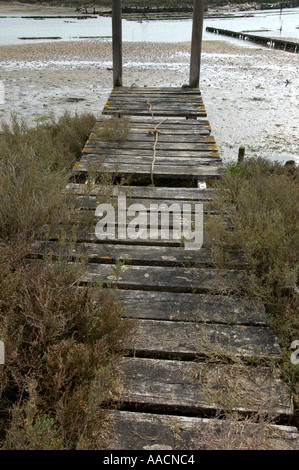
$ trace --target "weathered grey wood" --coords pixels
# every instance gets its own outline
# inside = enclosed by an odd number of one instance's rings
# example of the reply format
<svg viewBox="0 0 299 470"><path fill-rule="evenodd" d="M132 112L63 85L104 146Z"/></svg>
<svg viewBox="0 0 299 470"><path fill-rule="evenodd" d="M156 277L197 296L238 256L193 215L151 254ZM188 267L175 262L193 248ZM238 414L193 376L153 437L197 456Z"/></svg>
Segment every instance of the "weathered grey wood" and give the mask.
<svg viewBox="0 0 299 470"><path fill-rule="evenodd" d="M254 450L299 450L299 435L297 429L293 426L282 426L271 424L235 422L231 420L212 419L182 416L124 411L116 411L111 413L107 419L108 431L108 438L104 450L141 450L145 451L190 450L228 449L233 450L247 449Z"/></svg>
<svg viewBox="0 0 299 470"><path fill-rule="evenodd" d="M202 201L211 201L219 196L219 193L213 188L207 188L201 191L199 188L169 187L136 186L118 186L114 185L112 188L108 186L96 184L88 185L84 184L68 183L64 191L69 194L84 195L88 194L89 196L95 195L108 194L112 192L113 196L123 195L128 197L137 198L144 197L152 199L162 199Z"/></svg>
<svg viewBox="0 0 299 470"><path fill-rule="evenodd" d="M185 95L186 94L190 95L194 94L196 95L200 94L199 90L196 88L173 87L150 87L136 87L132 88L128 87L120 87L112 91L113 94L119 94L121 95L125 93L129 94L131 96L140 93L153 94L155 95L159 93L173 94L176 93Z"/></svg>
<svg viewBox="0 0 299 470"><path fill-rule="evenodd" d="M122 260L127 264L154 266L203 266L208 267L215 266L215 260L210 250L206 248L194 251L184 250L183 247L140 246L93 243L74 243L70 252L67 246L64 250L59 243L53 241L45 242L37 242L32 243L30 251L30 255L42 257L50 254L55 259L60 255L65 254L75 259L85 257L91 262L112 264L118 260ZM227 267L238 268L247 268L248 264L242 253L232 252L228 252L223 264Z"/></svg>
<svg viewBox="0 0 299 470"><path fill-rule="evenodd" d="M143 319L166 320L186 322L193 321L197 322L214 323L241 325L249 325L266 326L267 320L264 306L260 299L254 298L214 295L182 293L153 292L137 290L130 291L126 290L117 290L117 298L119 302L124 308L124 316Z"/></svg>
<svg viewBox="0 0 299 470"><path fill-rule="evenodd" d="M103 142L99 140L88 140L83 150L83 153L91 153L89 149L95 149L99 151L106 151L106 149L131 149L132 147L136 150L152 150L155 140L154 136L148 136L148 138L140 140L134 139L129 139L125 141L119 142ZM217 147L213 141L199 142L193 142L189 143L183 142L163 142L159 137L156 147L157 150L177 151L178 155L180 150L187 151L198 152L202 151L217 150Z"/></svg>
<svg viewBox="0 0 299 470"><path fill-rule="evenodd" d="M193 128L181 125L164 127L161 125L159 128L161 133L159 136L159 140L163 141L182 142L184 141L189 142L196 142L200 140L203 141L204 139L208 141L210 137L214 140L214 137L210 135L210 130L205 126L201 126L195 129ZM154 126L154 124L146 126L134 124L135 123L130 122L129 127L129 133L126 140L130 141L141 140L150 138L154 130L155 125L160 123L158 121ZM100 123L89 135L89 139L100 139L100 133L103 127Z"/></svg>
<svg viewBox="0 0 299 470"><path fill-rule="evenodd" d="M200 117L196 120L189 120L182 118L170 117L162 122L160 118L151 117L150 119L146 116L131 116L129 119L129 125L131 132L136 132L152 130L157 124L160 124L159 129L166 132L166 131L176 133L181 135L184 133L188 133L191 135L195 133L204 134L209 134L211 130L208 118ZM102 128L104 124L107 125L110 121L110 117L105 117L98 120L91 132L91 136L97 135L98 130Z"/></svg>
<svg viewBox="0 0 299 470"><path fill-rule="evenodd" d="M181 109L177 109L169 110L161 108L155 108L154 112L155 116L161 116L171 117L182 116L192 118L203 117L207 115L204 107L200 108L199 106L198 110L185 110L183 106ZM151 116L150 110L145 109L135 109L134 107L130 108L124 108L121 106L117 107L113 107L109 104L104 107L103 114L105 115L114 114L119 115L123 115L146 116Z"/></svg>
<svg viewBox="0 0 299 470"><path fill-rule="evenodd" d="M166 267L144 266L123 266L119 276L117 276L110 265L101 265L92 263L88 263L84 274L80 280L84 284L101 280L105 284L110 283L123 289L135 289L150 290L172 292L195 292L227 293L242 292L248 280L246 272L241 270L230 270L208 269Z"/></svg>
<svg viewBox="0 0 299 470"><path fill-rule="evenodd" d="M154 210L166 211L165 207L176 210L180 210L179 217L183 211L184 204L190 206L191 213L195 213L195 206L201 204L205 214L223 214L232 215L235 211L235 207L231 204L227 204L220 210L215 209L214 203L209 201L198 201L191 199L179 199L175 201L171 199L154 199L139 197L141 198L134 198L128 194L125 196L126 200L126 207L135 204L141 204L145 210L140 210L137 212L143 213L147 211ZM66 203L73 207L80 208L87 208L94 211L98 205L103 201L100 195L98 196L83 196L75 195L73 196L69 196ZM108 202L114 205L115 212L117 213L118 198L115 196L109 197L105 196L105 202Z"/></svg>
<svg viewBox="0 0 299 470"><path fill-rule="evenodd" d="M124 163L124 164L134 166L134 164L143 165L152 165L153 155L147 155L141 156L139 152L127 150L126 152L120 151L113 151L109 154L106 153L102 158L101 154L87 154L87 156L81 159L81 164L87 164L89 162L94 165L99 165L103 164L108 165L117 165ZM221 160L218 155L212 152L203 154L192 155L191 157L187 155L175 155L174 157L163 155L165 152L157 151L155 159L155 168L158 166L167 165L170 167L174 167L178 166L183 167L187 166L192 167L214 166L221 164Z"/></svg>
<svg viewBox="0 0 299 470"><path fill-rule="evenodd" d="M176 103L179 105L183 104L187 107L188 106L194 107L199 104L203 105L203 100L199 92L192 95L172 93L165 94L157 93L148 94L134 93L126 94L125 92L120 94L111 93L111 94L107 101L107 104L117 104L119 103L125 106L132 106L132 99L134 102L134 106L136 103L136 107L146 105L150 103L152 106L173 105Z"/></svg>
<svg viewBox="0 0 299 470"><path fill-rule="evenodd" d="M103 115L113 114L118 115L146 116L155 117L161 116L174 117L206 117L206 111L200 94L198 90L190 95L186 94L181 94L179 99L177 93L168 93L167 96L159 96L159 92L152 94L141 95L137 91L135 96L131 90L129 97L126 89L123 89L122 93L116 93L112 92L105 105L103 111Z"/></svg>
<svg viewBox="0 0 299 470"><path fill-rule="evenodd" d="M166 144L176 144L179 149L181 145L185 150L189 146L193 148L197 147L198 143L211 145L211 144L215 145L215 141L214 137L207 134L202 135L193 133L194 134L177 134L162 132L160 132L158 142ZM149 129L149 131L139 130L139 132L135 131L130 131L129 135L126 138L126 142L147 142L152 143L156 140L153 134L153 130ZM91 135L87 141L84 147L96 147L104 145L106 146L107 142L103 142L103 141L99 136L95 135ZM108 145L120 145L116 142L108 142Z"/></svg>
<svg viewBox="0 0 299 470"><path fill-rule="evenodd" d="M193 360L202 357L221 358L226 357L235 359L239 357L249 359L260 359L279 358L281 351L274 334L269 328L264 327L232 325L206 324L193 322L165 321L139 319L135 321L134 337L123 343L123 347L127 354L130 353L140 357L188 360Z"/></svg>
<svg viewBox="0 0 299 470"><path fill-rule="evenodd" d="M288 388L281 378L275 378L271 369L260 367L250 367L239 364L231 365L164 360L137 358L123 358L121 365L121 373L123 388L121 399L122 403L127 408L139 410L143 409L160 410L171 412L179 412L197 414L203 411L214 412L221 410L237 411L247 413L268 412L274 415L291 415L293 411L293 403Z"/></svg>
<svg viewBox="0 0 299 470"><path fill-rule="evenodd" d="M113 61L113 86L116 87L122 86L122 0L114 0L112 3L112 39Z"/></svg>
<svg viewBox="0 0 299 470"><path fill-rule="evenodd" d="M193 7L193 17L192 34L191 49L190 68L190 72L189 83L190 87L195 87L199 86L200 71L201 57L202 37L203 29L204 7L204 0L194 0Z"/></svg>
<svg viewBox="0 0 299 470"><path fill-rule="evenodd" d="M115 149L93 149L89 148L80 161L82 165L89 162L94 165L99 165L103 164L108 165L117 165L124 164L133 166L134 164L143 165L151 165L153 160L153 150L145 150ZM184 152L176 151L165 151L157 149L155 160L155 167L165 165L183 167L187 165L191 167L214 166L222 164L218 152L214 151L215 150L197 152L197 153L188 151Z"/></svg>
<svg viewBox="0 0 299 470"><path fill-rule="evenodd" d="M238 157L237 164L239 165L243 162L245 155L245 148L246 147L242 146L240 147L239 148Z"/></svg>
<svg viewBox="0 0 299 470"><path fill-rule="evenodd" d="M195 179L197 180L199 176L203 178L219 178L223 172L223 170L220 166L200 165L189 165L184 166L178 165L173 167L173 168L168 165L155 165L154 176L157 178L171 178L176 179L183 178L191 180ZM95 162L91 161L91 166L93 167L93 171L100 172L112 173L113 175L142 177L146 176L150 177L151 168L151 164L141 164L141 163L134 165L121 162L110 163L102 162ZM83 161L75 165L74 170L74 174L85 173L89 173L89 166Z"/></svg>
<svg viewBox="0 0 299 470"><path fill-rule="evenodd" d="M71 224L68 226L58 225L52 228L45 226L43 228L36 238L39 240L48 240L52 241L61 239L72 240L82 243L99 242L99 240L96 236L95 232L94 219L92 219L89 224L81 222L81 225ZM150 238L144 239L137 238L133 240L128 237L121 239L118 237L117 226L116 229L116 239L107 238L107 240L101 240L100 243L103 244L107 243L139 246L137 245L148 246L163 246L168 247L172 246L177 247L182 247L182 241L174 238L173 230L169 229L169 237L162 238L160 228L157 233L157 239ZM207 246L211 246L211 240L208 234L204 232L203 243L203 247Z"/></svg>

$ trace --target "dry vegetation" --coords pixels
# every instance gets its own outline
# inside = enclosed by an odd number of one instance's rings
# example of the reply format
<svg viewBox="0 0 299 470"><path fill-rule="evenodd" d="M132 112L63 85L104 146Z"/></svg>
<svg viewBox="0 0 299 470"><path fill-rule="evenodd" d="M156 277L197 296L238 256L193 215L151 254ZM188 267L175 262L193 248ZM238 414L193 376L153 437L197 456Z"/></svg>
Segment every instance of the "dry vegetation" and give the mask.
<svg viewBox="0 0 299 470"><path fill-rule="evenodd" d="M277 336L282 352L281 360L276 365L280 370L284 379L290 386L294 394L295 413L292 424L299 426L299 367L291 362L291 343L299 338L298 293L298 252L299 246L298 233L298 186L299 168L292 164L284 165L261 158L252 158L246 160L240 165L229 164L222 179L217 185L222 195L218 202L220 208L229 200L235 205L236 210L232 215L234 230L227 230L224 220L214 219L207 228L210 234L216 262L221 263L228 245L240 248L249 262L251 270L250 283L246 288L248 294L259 297L265 302L269 325Z"/></svg>
<svg viewBox="0 0 299 470"><path fill-rule="evenodd" d="M5 365L0 367L0 448L12 450L97 449L103 445L105 419L107 403L117 398L118 381L116 371L120 345L123 337L128 332L129 324L121 319L123 313L116 303L115 290L103 289L100 284L91 288L83 288L77 283L84 270L84 257L71 264L72 243L61 239L61 255L55 263L50 256L43 261L26 259L31 243L46 223L52 226L63 223L67 206L63 189L70 176L71 169L78 158L96 118L90 115L72 117L65 115L57 122L41 125L31 130L13 116L11 127L5 126L1 135L0 150L0 192L2 200L0 218L0 339L5 343Z"/></svg>

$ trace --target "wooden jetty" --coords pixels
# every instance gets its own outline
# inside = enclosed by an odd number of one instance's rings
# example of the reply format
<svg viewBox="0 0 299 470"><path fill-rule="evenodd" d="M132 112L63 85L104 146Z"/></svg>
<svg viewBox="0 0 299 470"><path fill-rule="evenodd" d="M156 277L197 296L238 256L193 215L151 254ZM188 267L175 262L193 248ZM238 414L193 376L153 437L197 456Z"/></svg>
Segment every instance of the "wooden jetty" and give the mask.
<svg viewBox="0 0 299 470"><path fill-rule="evenodd" d="M239 32L217 28L211 27L207 27L206 30L208 32L233 37L242 40L250 41L263 46L283 50L288 52L299 53L299 43L285 40L277 38L271 38L257 35L249 34L246 32Z"/></svg>
<svg viewBox="0 0 299 470"><path fill-rule="evenodd" d="M267 411L278 420L293 415L292 397L281 377L269 365L273 359L279 358L281 351L275 335L267 326L265 308L259 299L248 298L243 291L248 279L248 264L240 252L228 251L225 266L218 269L205 239L201 250L185 250L181 240L173 240L170 233L167 239L132 239L127 235L121 239L99 241L95 234L98 185L92 185L88 198L84 198L88 168L92 167L95 181L103 170L117 183L119 177L141 178L140 184L114 185L109 199L126 195L130 204L142 204L147 212L153 204L189 204L202 203L204 208L204 224L213 214L211 207L217 192L213 189L200 189L197 183L221 175L221 161L210 128L199 89L185 88L151 89L121 87L113 90L83 150L81 160L74 167L75 182L70 183L66 189L78 211L90 212L94 225L82 226L78 230L74 253L89 253L85 273L81 280L83 286L101 280L105 286L112 282L117 287L118 301L124 308L124 316L134 319L134 334L123 346L123 357L120 368L122 388L118 410L110 412L108 449L199 449L207 446L207 436L221 436L224 441L231 432L225 420L216 419L217 412L237 412L245 416ZM288 426L268 425L261 439L261 448L292 449L298 447L299 437L296 428ZM126 140L107 142L99 137L102 126L111 124L106 117L115 116L130 116L131 131ZM33 253L39 256L50 251L55 255L58 232L54 232L49 242L38 241L33 248ZM151 181L155 136L154 131L161 122L154 169L154 186ZM259 424L250 423L246 432L249 436L260 435ZM114 278L112 269L119 259L124 262L120 276ZM239 424L240 438L244 435L244 428Z"/></svg>
<svg viewBox="0 0 299 470"><path fill-rule="evenodd" d="M169 225L168 236L160 237L164 221L159 222L157 237L129 237L126 224L123 235L100 240L95 234L97 197L105 192L105 186L97 186L103 174L115 183L105 201L113 203L121 196L127 196L129 204L137 204L147 216L153 204L163 207L173 204L188 205L203 204L203 229L210 218L217 216L212 207L218 192L206 186L207 180L221 176L222 164L198 86L175 88L130 88L122 86L121 47L115 59L114 86L100 117L83 149L81 160L74 166L74 180L65 188L79 215L89 214L87 225L82 218L73 252L74 259L81 253L88 253L88 258L81 282L83 287L101 280L105 286L112 285L117 287L118 302L124 307L124 316L134 319L134 333L123 345L123 356L120 364L121 390L108 421L107 449L140 450L168 449L195 450L204 448L215 439L220 440L219 448L234 434L240 438L239 447L246 446L248 439L259 437L259 447L269 449L298 449L299 435L296 428L279 424L262 427L257 423L241 420L232 428L226 419L217 419L218 414L235 412L245 417L265 413L279 421L293 415L293 405L291 393L277 370L272 369L271 362L280 357L281 351L275 335L268 327L265 308L261 301L247 296L244 288L248 280L248 263L242 254L228 248L223 266L217 268L204 231L203 248L187 250L182 240L173 237L174 219ZM113 126L111 118L121 121L123 116L130 118L130 131L126 137L116 141L104 139L103 128ZM55 230L48 241L38 240L33 247L33 254L40 256L50 251L56 257L59 252L57 245L59 231ZM192 83L199 80L198 60L193 62ZM113 270L120 259L124 264L117 276ZM226 207L227 224L230 231L230 207ZM150 219L146 217L144 229L150 230ZM119 14L120 2L112 2ZM72 235L71 226L64 236ZM119 184L121 177L127 184ZM87 177L91 172L92 182Z"/></svg>

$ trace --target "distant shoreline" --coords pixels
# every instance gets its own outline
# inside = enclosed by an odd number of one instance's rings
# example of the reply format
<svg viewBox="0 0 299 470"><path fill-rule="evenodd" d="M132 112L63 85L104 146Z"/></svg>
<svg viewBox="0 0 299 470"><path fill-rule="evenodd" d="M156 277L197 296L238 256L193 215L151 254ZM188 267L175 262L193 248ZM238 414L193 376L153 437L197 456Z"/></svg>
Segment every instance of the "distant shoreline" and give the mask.
<svg viewBox="0 0 299 470"><path fill-rule="evenodd" d="M34 3L23 3L15 1L11 2L6 2L0 1L0 14L13 14L22 13L26 14L30 13L37 14L70 14L75 13L78 11L75 5L69 6L64 5L62 1L60 5L53 6L46 3L42 3L38 2ZM289 8L294 8L299 5L299 1L295 0L293 1L277 1L270 4L256 2L238 3L229 3L225 5L207 5L207 11L212 14L218 12L223 13L242 11L251 11L269 9L279 9L282 4L284 9ZM87 9L81 7L81 13L87 14L91 14L95 11L93 6L87 6ZM96 12L103 12L109 10L109 6L94 5Z"/></svg>

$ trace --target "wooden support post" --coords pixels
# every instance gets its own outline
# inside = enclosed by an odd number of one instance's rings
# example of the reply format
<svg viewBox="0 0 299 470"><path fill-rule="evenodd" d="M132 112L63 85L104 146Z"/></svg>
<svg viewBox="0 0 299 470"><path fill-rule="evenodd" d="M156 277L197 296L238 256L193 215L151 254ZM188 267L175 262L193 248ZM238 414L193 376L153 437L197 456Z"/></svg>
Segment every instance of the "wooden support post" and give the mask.
<svg viewBox="0 0 299 470"><path fill-rule="evenodd" d="M201 54L202 38L203 28L204 4L204 0L194 0L193 15L192 37L191 50L190 70L189 85L191 87L199 87L200 68Z"/></svg>
<svg viewBox="0 0 299 470"><path fill-rule="evenodd" d="M244 162L245 152L245 147L243 146L239 148L238 157L237 165L238 163L238 165L242 164L243 160Z"/></svg>
<svg viewBox="0 0 299 470"><path fill-rule="evenodd" d="M122 86L122 0L112 0L112 38L113 60L113 86L116 87Z"/></svg>

